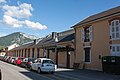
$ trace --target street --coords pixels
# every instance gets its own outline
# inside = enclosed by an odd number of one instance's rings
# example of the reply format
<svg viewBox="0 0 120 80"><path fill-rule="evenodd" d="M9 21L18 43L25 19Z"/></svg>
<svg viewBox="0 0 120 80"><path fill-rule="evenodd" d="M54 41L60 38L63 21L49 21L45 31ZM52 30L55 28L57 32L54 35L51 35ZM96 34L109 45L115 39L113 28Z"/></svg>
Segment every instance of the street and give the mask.
<svg viewBox="0 0 120 80"><path fill-rule="evenodd" d="M2 72L2 80L120 80L120 75L115 75L103 73L98 71L85 70L81 70L65 69L57 69L55 73L53 74L46 73L38 74L37 72L33 71L26 70L25 68L22 68L18 66L14 65L4 62L0 61L0 68Z"/></svg>

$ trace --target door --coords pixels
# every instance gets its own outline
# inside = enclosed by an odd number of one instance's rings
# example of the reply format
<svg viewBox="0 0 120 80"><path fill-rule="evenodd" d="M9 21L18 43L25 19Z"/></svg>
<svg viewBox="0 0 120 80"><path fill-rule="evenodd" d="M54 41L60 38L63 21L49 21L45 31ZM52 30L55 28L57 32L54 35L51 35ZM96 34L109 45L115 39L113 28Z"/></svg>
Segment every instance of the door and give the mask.
<svg viewBox="0 0 120 80"><path fill-rule="evenodd" d="M90 63L89 62L91 61L91 57L90 48L84 48L84 62Z"/></svg>
<svg viewBox="0 0 120 80"><path fill-rule="evenodd" d="M66 67L69 68L70 68L70 53L71 52L67 51L67 63Z"/></svg>

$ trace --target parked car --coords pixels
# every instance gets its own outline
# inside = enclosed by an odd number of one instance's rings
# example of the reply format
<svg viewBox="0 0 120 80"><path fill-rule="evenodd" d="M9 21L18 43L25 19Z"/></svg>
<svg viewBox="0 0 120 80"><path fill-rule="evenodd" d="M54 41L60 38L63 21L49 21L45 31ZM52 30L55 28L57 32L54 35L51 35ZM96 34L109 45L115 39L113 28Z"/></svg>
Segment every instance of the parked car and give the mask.
<svg viewBox="0 0 120 80"><path fill-rule="evenodd" d="M35 59L30 57L28 58L24 58L22 62L21 63L21 67L30 68L30 64L34 62Z"/></svg>
<svg viewBox="0 0 120 80"><path fill-rule="evenodd" d="M55 66L52 60L47 58L38 58L34 61L35 62L31 64L30 70L34 70L39 72L37 73L45 72L54 73L55 71Z"/></svg>
<svg viewBox="0 0 120 80"><path fill-rule="evenodd" d="M7 57L8 56L4 56L2 60L2 61L6 61L5 60Z"/></svg>
<svg viewBox="0 0 120 80"><path fill-rule="evenodd" d="M22 57L18 57L16 58L15 59L14 64L19 65L21 65L21 61L22 62L24 58Z"/></svg>
<svg viewBox="0 0 120 80"><path fill-rule="evenodd" d="M4 56L0 56L0 60L3 60Z"/></svg>
<svg viewBox="0 0 120 80"><path fill-rule="evenodd" d="M17 57L11 57L9 62L13 64L16 58Z"/></svg>
<svg viewBox="0 0 120 80"><path fill-rule="evenodd" d="M8 56L5 58L5 62L8 62L10 58L10 56Z"/></svg>

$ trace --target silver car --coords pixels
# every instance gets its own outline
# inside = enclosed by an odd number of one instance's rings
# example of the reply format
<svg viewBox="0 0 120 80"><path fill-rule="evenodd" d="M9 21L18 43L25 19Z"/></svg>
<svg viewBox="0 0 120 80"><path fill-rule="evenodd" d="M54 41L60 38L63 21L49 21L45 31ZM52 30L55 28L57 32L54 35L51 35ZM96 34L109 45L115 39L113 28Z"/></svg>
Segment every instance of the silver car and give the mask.
<svg viewBox="0 0 120 80"><path fill-rule="evenodd" d="M38 73L44 72L53 73L55 72L55 65L51 59L45 58L37 58L31 65L30 70L34 70L39 72Z"/></svg>

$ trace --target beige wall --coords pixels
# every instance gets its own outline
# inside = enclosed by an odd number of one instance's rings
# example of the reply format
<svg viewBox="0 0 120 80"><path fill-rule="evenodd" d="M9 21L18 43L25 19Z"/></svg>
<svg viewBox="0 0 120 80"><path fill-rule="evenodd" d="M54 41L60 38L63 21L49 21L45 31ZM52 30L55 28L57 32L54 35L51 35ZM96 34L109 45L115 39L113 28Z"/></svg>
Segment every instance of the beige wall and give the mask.
<svg viewBox="0 0 120 80"><path fill-rule="evenodd" d="M95 23L88 24L85 26L89 25L92 25L93 27L93 40L91 48L91 63L85 63L85 68L89 69L100 70L100 71L102 70L102 66L101 59L99 59L99 55L104 56L109 56L110 54L110 37L109 28L109 24L108 20L102 20L104 21L100 21ZM80 27L78 27L74 30L76 30L76 62L81 63L80 66L81 69L83 66L83 56L84 52L83 48L84 50L83 44L81 40L81 31L82 27L86 27L84 26ZM119 43L120 45L120 40L116 41L112 41L112 44L115 44L113 43L117 44Z"/></svg>
<svg viewBox="0 0 120 80"><path fill-rule="evenodd" d="M66 67L66 59L67 61L66 56L67 58L66 52L59 52L58 55L58 66L62 67Z"/></svg>
<svg viewBox="0 0 120 80"><path fill-rule="evenodd" d="M55 53L50 50L49 56L50 60L51 58L52 60L55 64Z"/></svg>
<svg viewBox="0 0 120 80"><path fill-rule="evenodd" d="M109 22L107 21L99 21L101 22L94 23L92 24L93 28L93 40L91 48L91 62L87 64L86 62L85 67L85 68L90 69L96 69L101 70L101 60L99 59L99 55L103 56L104 55L109 55L110 51L109 53L109 28L108 24L105 24ZM78 63L81 63L80 67L82 68L83 66L83 56L84 52L83 48L84 50L83 44L81 40L81 29L83 28L79 27L81 28L76 28L76 58L78 59L76 59Z"/></svg>

